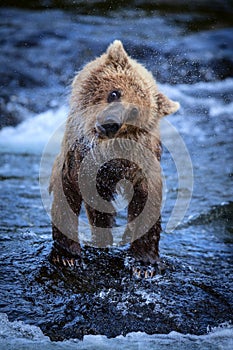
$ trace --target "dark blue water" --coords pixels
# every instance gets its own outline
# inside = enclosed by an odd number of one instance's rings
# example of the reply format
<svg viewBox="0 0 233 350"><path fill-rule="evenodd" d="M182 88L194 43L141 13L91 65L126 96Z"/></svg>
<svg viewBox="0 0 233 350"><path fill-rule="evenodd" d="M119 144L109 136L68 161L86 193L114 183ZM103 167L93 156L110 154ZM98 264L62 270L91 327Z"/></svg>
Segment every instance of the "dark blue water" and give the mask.
<svg viewBox="0 0 233 350"><path fill-rule="evenodd" d="M233 233L232 158L232 140L233 91L232 62L233 53L232 38L233 32L229 17L218 18L200 10L176 12L144 8L119 9L101 15L101 10L89 16L88 11L38 10L0 9L1 126L6 126L0 132L1 237L1 313L1 336L6 349L15 344L29 348L44 342L49 349L55 346L49 339L62 341L56 347L77 346L75 342L64 343L64 339L86 338L82 346L93 348L137 348L151 344L156 349L168 349L175 343L198 350L201 346L212 349L232 348L232 289L233 285L232 256ZM43 203L43 190L39 177L47 181L54 156L53 151L45 159L43 149L60 124L64 122L68 110L67 101L70 79L83 64L103 52L112 40L121 38L127 51L150 69L157 79L163 92L181 104L180 111L166 120L161 126L164 149L162 164L164 183L163 230L160 247L163 270L150 280L132 277L125 258L125 252L117 248L107 251L87 247L84 251L85 269L71 269L55 267L49 260L52 244L50 220ZM168 224L179 194L180 207L173 218L174 230ZM84 212L81 218L81 229L84 236L88 234ZM109 340L97 335L105 335L110 338L142 331L129 337ZM188 153L179 152L178 138L183 141ZM209 329L215 329L210 335L205 335ZM124 218L120 216L118 221L123 224ZM183 209L191 199L187 211ZM191 161L188 165L187 153ZM224 323L222 328L215 328Z"/></svg>

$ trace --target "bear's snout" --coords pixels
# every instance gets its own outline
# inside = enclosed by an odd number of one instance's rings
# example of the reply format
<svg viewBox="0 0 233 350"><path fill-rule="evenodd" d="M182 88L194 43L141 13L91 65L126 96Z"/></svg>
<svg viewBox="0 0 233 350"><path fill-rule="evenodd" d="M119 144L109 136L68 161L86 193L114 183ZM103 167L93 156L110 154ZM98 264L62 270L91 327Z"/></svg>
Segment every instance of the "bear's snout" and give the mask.
<svg viewBox="0 0 233 350"><path fill-rule="evenodd" d="M123 122L124 117L125 109L120 103L115 103L117 104L112 104L105 109L99 114L98 115L96 121L95 128L97 132L100 136L110 138L114 137L121 127Z"/></svg>
<svg viewBox="0 0 233 350"><path fill-rule="evenodd" d="M97 116L95 127L96 132L102 137L113 138L121 128L123 124L125 125L132 125L137 126L138 122L138 118L140 114L139 108L134 105L128 104L124 105L123 103L117 102L118 103L113 103L108 107L101 112Z"/></svg>

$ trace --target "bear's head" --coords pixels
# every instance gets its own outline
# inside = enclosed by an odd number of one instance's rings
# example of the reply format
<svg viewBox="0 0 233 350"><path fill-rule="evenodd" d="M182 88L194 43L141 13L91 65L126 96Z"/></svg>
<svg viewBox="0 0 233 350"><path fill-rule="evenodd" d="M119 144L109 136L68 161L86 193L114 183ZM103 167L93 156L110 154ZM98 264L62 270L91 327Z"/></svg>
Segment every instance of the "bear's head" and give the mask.
<svg viewBox="0 0 233 350"><path fill-rule="evenodd" d="M77 116L79 129L81 128L84 134L92 136L94 134L101 139L108 138L119 137L137 133L137 130L143 130L149 132L153 132L157 127L159 119L164 116L178 111L179 103L172 101L163 94L159 92L155 81L151 73L143 66L133 59L129 57L120 41L115 40L108 48L104 54L88 64L78 73L74 80L72 87L71 105L72 115Z"/></svg>

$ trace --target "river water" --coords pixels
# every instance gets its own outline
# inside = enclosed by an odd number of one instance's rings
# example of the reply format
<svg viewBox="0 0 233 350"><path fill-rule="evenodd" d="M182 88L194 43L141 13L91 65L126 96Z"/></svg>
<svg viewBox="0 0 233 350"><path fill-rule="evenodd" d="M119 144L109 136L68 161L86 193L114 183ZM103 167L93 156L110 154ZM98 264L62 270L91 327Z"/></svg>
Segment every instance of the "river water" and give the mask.
<svg viewBox="0 0 233 350"><path fill-rule="evenodd" d="M1 211L0 215L1 265L0 337L2 349L43 349L77 349L233 349L232 309L233 269L233 221L232 170L233 150L232 144L233 128L233 32L230 14L233 10L229 1L219 8L213 1L213 8L193 6L192 11L180 1L180 8L148 6L110 8L98 6L63 9L32 9L0 8L0 49L1 96L0 165ZM176 114L164 119L161 128L164 149L162 163L164 180L163 229L160 247L164 270L149 280L132 277L127 266L124 250L117 248L106 251L86 247L83 254L85 268L73 270L55 267L48 258L52 248L50 219L44 206L47 198L44 193L54 155L59 149L60 132L68 112L69 87L73 74L87 62L103 52L113 39L120 39L129 53L153 72L161 90L171 98L180 102L181 108ZM81 216L81 229L84 235L89 235L84 211ZM51 139L55 134L57 141L51 146ZM119 226L124 223L124 217L119 216Z"/></svg>

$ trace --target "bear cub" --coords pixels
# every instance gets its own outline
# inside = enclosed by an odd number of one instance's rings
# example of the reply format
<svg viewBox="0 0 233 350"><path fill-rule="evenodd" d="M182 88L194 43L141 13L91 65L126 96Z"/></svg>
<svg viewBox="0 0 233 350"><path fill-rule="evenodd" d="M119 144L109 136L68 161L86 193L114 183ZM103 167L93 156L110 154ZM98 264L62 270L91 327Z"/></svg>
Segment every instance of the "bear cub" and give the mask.
<svg viewBox="0 0 233 350"><path fill-rule="evenodd" d="M53 192L52 217L52 230L55 249L57 253L57 262L61 258L65 265L73 266L74 262L81 261L81 250L78 232L78 219L82 203L84 204L91 229L93 246L102 248L111 246L113 242L112 229L115 223L116 210L114 199L118 190L122 191L127 201L127 225L122 238L122 244L128 244L128 254L141 263L146 264L155 264L159 258L159 243L161 228L161 221L160 214L162 198L162 183L160 167L161 147L159 128L159 121L164 116L176 112L179 107L179 103L173 101L160 92L152 75L146 68L133 59L129 57L120 41L115 40L102 55L89 63L75 76L72 86L70 105L70 110L62 143L61 150L54 163L50 181L50 192Z"/></svg>

